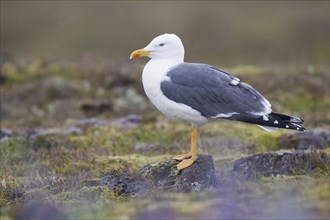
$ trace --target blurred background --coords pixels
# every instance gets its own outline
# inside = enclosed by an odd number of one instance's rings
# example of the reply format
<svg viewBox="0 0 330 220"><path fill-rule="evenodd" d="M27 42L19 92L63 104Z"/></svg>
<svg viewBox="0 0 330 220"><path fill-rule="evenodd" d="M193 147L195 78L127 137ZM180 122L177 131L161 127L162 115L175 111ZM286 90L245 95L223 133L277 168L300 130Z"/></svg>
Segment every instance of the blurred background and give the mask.
<svg viewBox="0 0 330 220"><path fill-rule="evenodd" d="M184 218L237 219L329 219L330 102L329 46L329 1L68 1L34 1L30 0L14 1L0 0L0 7L0 91L1 104L0 109L0 219L25 219L29 217L37 219L65 219L64 214L70 219L105 219L111 217L119 219L180 219ZM281 129L276 132L268 133L254 126L222 120L206 125L200 129L199 154L212 155L216 173L220 181L219 186L200 192L189 193L165 192L157 188L139 198L132 199L124 193L128 174L145 166L187 151L190 140L190 125L171 121L160 113L148 100L142 87L141 74L147 59L129 60L131 51L144 47L155 37L166 32L177 34L183 41L186 52L186 61L212 64L231 73L254 87L269 100L274 111L303 118L308 132L302 133ZM103 186L83 185L86 179L96 180L108 175L124 176L125 182L118 185L119 192ZM235 161L242 159L248 162L241 169L249 175L259 175L254 181L229 178ZM25 206L33 201L38 203Z"/></svg>
<svg viewBox="0 0 330 220"><path fill-rule="evenodd" d="M262 65L290 64L305 65L318 65L327 66L329 58L329 1L323 1L233 1L195 1L191 2L117 1L1 1L1 50L22 56L37 56L54 57L58 59L76 58L86 54L114 59L127 58L133 49L144 47L154 37L164 33L174 33L181 37L186 49L186 60L193 62L205 62L224 66L245 64Z"/></svg>
<svg viewBox="0 0 330 220"><path fill-rule="evenodd" d="M202 1L182 2L124 1L1 1L1 67L0 82L3 82L1 115L2 121L7 127L16 127L10 121L15 118L18 124L32 127L62 124L67 118L79 118L95 116L114 117L130 113L157 112L146 98L142 87L141 78L142 69L147 59L129 61L129 56L132 51L146 46L154 37L167 32L176 34L181 37L186 49L186 61L212 64L232 73L255 87L273 103L274 111L281 111L307 118L311 126L327 124L329 103L329 5L329 1L233 1ZM137 107L132 111L132 105Z"/></svg>

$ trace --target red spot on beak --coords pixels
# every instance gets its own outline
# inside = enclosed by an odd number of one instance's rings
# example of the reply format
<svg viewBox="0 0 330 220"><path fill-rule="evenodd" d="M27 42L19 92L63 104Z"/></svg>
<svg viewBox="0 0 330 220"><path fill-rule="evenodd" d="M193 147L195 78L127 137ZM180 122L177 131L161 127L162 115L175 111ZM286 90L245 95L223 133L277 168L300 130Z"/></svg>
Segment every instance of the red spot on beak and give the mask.
<svg viewBox="0 0 330 220"><path fill-rule="evenodd" d="M138 54L134 54L133 57L133 58L137 58L142 57Z"/></svg>

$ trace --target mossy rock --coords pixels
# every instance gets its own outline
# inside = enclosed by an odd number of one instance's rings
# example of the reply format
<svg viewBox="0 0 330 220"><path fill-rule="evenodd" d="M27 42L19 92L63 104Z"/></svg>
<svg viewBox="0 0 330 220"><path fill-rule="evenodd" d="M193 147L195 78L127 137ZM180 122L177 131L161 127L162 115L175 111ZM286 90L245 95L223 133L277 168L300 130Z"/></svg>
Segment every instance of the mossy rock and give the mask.
<svg viewBox="0 0 330 220"><path fill-rule="evenodd" d="M313 130L302 133L298 133L282 135L279 139L279 147L283 149L287 149L290 148L302 150L313 149L322 149L329 148L330 146L330 134L329 130L321 128L318 128Z"/></svg>
<svg viewBox="0 0 330 220"><path fill-rule="evenodd" d="M249 179L251 179L262 176L291 175L313 174L317 173L322 174L326 174L330 171L329 162L329 155L324 152L312 152L296 151L298 152L272 153L264 153L256 154L251 156L238 159L234 162L232 172L237 176Z"/></svg>
<svg viewBox="0 0 330 220"><path fill-rule="evenodd" d="M153 164L149 164L132 173L126 174L118 174L105 176L100 179L94 179L86 180L82 183L85 187L92 186L90 187L103 186L107 187L118 195L123 195L131 197L141 197L150 190L157 187L159 190L181 192L198 192L210 187L217 185L217 179L215 175L215 170L212 156L208 155L200 155L197 161L189 167L183 170L177 170L176 166L178 161L171 159L164 160Z"/></svg>

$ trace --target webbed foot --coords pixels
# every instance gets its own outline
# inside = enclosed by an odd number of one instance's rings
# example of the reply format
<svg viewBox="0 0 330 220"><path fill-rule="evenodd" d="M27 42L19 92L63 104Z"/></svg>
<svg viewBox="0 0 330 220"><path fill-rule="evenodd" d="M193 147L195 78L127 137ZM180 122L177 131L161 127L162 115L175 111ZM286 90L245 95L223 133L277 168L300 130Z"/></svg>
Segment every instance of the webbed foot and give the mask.
<svg viewBox="0 0 330 220"><path fill-rule="evenodd" d="M177 165L177 169L180 170L184 169L192 165L197 159L197 158L198 157L194 158L193 157L189 159L185 159Z"/></svg>
<svg viewBox="0 0 330 220"><path fill-rule="evenodd" d="M190 158L192 155L191 153L186 153L188 154L183 154L172 157L173 159L178 160L182 160Z"/></svg>

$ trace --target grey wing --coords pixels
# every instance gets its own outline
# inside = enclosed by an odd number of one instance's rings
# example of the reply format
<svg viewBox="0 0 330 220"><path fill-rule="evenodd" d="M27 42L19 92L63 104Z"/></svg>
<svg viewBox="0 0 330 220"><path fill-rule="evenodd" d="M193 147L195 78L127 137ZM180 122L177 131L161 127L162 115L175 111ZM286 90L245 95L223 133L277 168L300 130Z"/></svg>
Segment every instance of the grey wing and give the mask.
<svg viewBox="0 0 330 220"><path fill-rule="evenodd" d="M170 78L161 83L161 90L166 97L178 103L181 103L187 105L200 112L204 117L211 118L223 117L227 118L239 114L255 116L259 116L271 113L270 104L262 95L247 84L241 82L235 77L210 65L203 64L183 63L170 70L167 75Z"/></svg>

